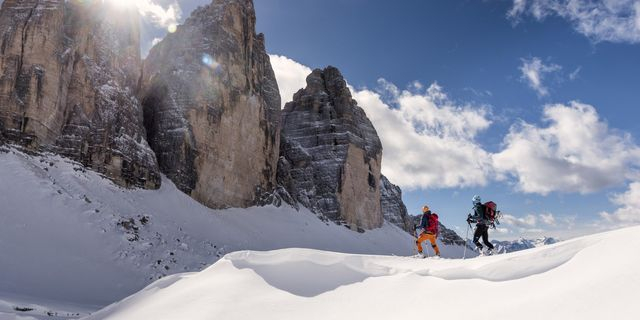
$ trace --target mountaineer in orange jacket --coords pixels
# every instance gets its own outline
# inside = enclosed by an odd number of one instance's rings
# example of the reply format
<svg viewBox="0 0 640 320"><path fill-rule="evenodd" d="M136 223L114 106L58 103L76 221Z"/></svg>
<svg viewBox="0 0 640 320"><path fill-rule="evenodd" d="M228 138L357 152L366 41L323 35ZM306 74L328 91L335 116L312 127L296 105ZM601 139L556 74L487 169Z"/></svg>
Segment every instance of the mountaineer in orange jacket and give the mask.
<svg viewBox="0 0 640 320"><path fill-rule="evenodd" d="M416 227L416 233L421 232L418 236L416 243L418 251L418 257L424 258L423 249L421 243L427 240L429 240L435 252L436 256L440 256L440 251L437 245L436 240L439 234L439 228L438 215L430 211L429 207L425 205L422 209L423 213L420 225Z"/></svg>

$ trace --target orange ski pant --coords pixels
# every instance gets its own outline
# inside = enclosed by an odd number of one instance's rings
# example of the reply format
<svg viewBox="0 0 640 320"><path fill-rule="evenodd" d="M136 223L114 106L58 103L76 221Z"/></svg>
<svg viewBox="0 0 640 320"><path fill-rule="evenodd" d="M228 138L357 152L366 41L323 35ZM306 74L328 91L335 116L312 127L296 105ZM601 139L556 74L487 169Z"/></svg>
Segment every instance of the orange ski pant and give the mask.
<svg viewBox="0 0 640 320"><path fill-rule="evenodd" d="M440 255L440 251L436 243L436 235L429 233L424 232L420 235L416 241L417 249L418 247L418 252L423 253L422 242L429 240L436 254L436 255Z"/></svg>

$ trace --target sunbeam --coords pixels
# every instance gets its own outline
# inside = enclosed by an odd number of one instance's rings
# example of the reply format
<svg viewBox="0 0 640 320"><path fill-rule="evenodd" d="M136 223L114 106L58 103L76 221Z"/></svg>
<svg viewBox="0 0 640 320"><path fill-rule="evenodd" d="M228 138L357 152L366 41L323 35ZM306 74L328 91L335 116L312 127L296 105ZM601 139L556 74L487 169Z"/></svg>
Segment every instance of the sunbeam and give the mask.
<svg viewBox="0 0 640 320"><path fill-rule="evenodd" d="M165 8L151 0L101 0L104 2L120 8L136 8L140 14L142 16L146 18L155 25L165 28L170 32L175 32L175 27L180 19L181 11L177 1Z"/></svg>

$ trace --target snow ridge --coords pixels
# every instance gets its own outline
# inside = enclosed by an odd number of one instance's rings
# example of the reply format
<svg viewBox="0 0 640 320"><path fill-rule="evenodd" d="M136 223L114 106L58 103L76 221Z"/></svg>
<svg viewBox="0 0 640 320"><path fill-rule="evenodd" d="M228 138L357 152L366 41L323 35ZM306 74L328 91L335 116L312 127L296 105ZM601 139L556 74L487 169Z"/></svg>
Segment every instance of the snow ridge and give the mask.
<svg viewBox="0 0 640 320"><path fill-rule="evenodd" d="M305 249L288 249L265 252L246 251L229 254L209 268L199 273L175 275L154 284L121 302L108 307L86 318L90 320L111 319L125 320L138 319L246 319L259 310L261 319L398 319L422 317L427 309L432 318L459 319L637 319L635 303L640 285L640 275L637 271L640 254L616 244L625 243L632 247L640 246L640 227L633 227L508 254L463 260L437 259L418 260L405 257L355 255Z"/></svg>

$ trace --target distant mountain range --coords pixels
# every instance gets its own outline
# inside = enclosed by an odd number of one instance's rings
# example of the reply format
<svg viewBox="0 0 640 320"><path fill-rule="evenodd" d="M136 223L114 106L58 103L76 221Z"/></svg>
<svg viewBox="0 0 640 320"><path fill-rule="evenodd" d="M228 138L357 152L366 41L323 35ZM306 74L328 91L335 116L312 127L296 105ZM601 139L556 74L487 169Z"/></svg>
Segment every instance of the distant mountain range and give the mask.
<svg viewBox="0 0 640 320"><path fill-rule="evenodd" d="M553 244L559 242L557 239L549 237L543 237L535 239L527 239L521 238L517 240L507 241L499 241L493 240L492 242L499 250L499 252L511 252L534 248Z"/></svg>

